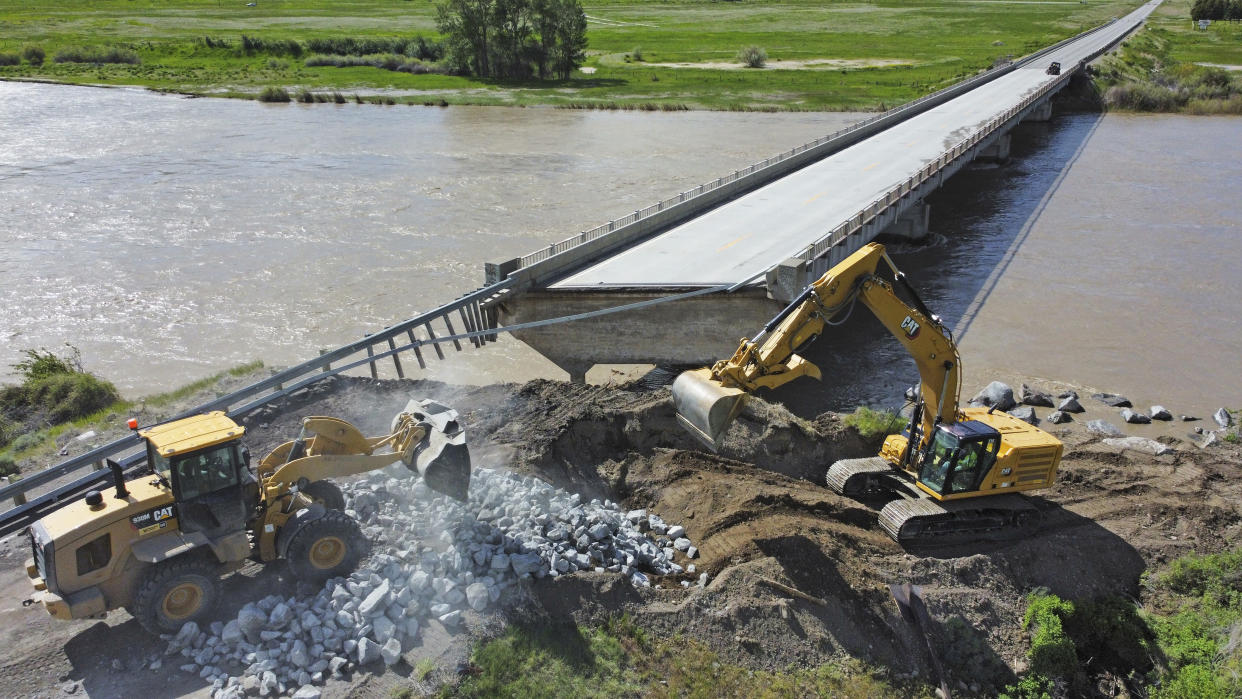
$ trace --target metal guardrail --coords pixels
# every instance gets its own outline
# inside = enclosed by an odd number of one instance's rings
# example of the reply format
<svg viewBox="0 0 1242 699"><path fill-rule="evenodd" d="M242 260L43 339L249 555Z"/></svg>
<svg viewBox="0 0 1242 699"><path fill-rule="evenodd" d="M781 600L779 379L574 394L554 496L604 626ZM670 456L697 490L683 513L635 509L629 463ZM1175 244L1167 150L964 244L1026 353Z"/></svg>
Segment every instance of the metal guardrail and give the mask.
<svg viewBox="0 0 1242 699"><path fill-rule="evenodd" d="M427 366L419 348L431 344L440 359L445 358L440 343L451 341L459 351L462 347L459 340L446 339L436 334L432 322L444 324L449 338L456 334L452 319L455 314L468 334L498 327L496 314L489 303L503 294L513 283L506 281L479 289L451 302L277 373L269 377L170 418L175 419L214 410L224 410L234 417L242 416L272 401L340 372L369 365L373 377L378 375L376 363L391 356L399 376L405 375L395 348L400 335L401 349L414 351L420 366ZM145 454L125 454L138 447L141 440L134 434L122 438L25 477L0 489L0 502L12 499L15 506L0 514L0 526L39 507L81 490L81 482L104 480L108 475L108 471L100 471L27 501L27 496L31 491L87 468L101 469L104 459L118 457L137 463L145 461ZM495 334L485 334L469 339L477 348L496 339ZM333 370L331 364L352 359L351 363ZM377 353L375 345L382 345Z"/></svg>

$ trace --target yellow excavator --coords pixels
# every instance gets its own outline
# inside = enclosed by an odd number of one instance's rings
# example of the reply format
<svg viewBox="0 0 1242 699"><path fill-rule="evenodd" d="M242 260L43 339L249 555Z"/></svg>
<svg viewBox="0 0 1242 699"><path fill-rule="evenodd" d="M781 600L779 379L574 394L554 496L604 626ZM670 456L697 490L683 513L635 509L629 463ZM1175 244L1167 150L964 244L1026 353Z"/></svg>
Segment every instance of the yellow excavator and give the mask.
<svg viewBox="0 0 1242 699"><path fill-rule="evenodd" d="M868 308L915 359L921 378L919 393L903 433L888 436L878 457L837 461L827 471L827 485L838 493L853 497L876 495L897 496L883 507L878 518L882 527L897 543L913 545L1020 536L1038 524L1040 512L1018 493L1052 486L1062 453L1062 442L1042 430L1007 414L986 408L960 408L961 361L951 332L925 305L879 243L870 243L846 258L809 286L752 339L744 339L733 356L710 367L682 373L674 382L672 393L679 422L714 451L720 448L724 434L751 392L761 388L775 388L803 376L821 378L818 367L797 354L829 325L841 324L858 301ZM876 274L881 262L892 272L892 282ZM896 294L895 284L912 300L909 304Z"/></svg>
<svg viewBox="0 0 1242 699"><path fill-rule="evenodd" d="M144 440L149 474L126 482L120 466L111 461L115 490L106 494L96 490L33 523L29 529L33 557L27 561L27 572L36 591L35 599L56 619L101 617L109 611L124 607L151 633L169 632L209 615L219 595L219 578L250 560L266 563L285 558L294 577L314 582L352 573L368 546L358 523L343 512L345 501L339 488L326 479L365 473L400 462L423 477L428 487L464 502L470 482L470 459L456 411L432 400L412 401L393 420L390 435L367 438L351 423L332 417L305 417L299 436L274 450L254 467L242 439L246 430L219 410L140 429L132 419L129 426Z"/></svg>

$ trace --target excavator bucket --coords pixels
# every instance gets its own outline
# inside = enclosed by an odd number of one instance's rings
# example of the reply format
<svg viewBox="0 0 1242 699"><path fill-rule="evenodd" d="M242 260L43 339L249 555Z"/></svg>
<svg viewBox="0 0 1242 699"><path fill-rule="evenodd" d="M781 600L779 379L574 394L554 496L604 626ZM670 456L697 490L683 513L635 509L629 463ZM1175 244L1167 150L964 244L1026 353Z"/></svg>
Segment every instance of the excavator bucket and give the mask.
<svg viewBox="0 0 1242 699"><path fill-rule="evenodd" d="M728 427L744 407L748 394L741 389L726 387L719 381L711 378L711 369L704 368L681 373L673 383L672 392L677 419L682 426L713 451L718 451Z"/></svg>
<svg viewBox="0 0 1242 699"><path fill-rule="evenodd" d="M465 438L465 430L460 425L456 411L435 401L428 399L420 401L410 400L402 414L408 414L421 426L426 427L426 433L421 442L414 446L412 459L405 461L405 465L422 476L428 487L462 502L467 501L471 474L471 461ZM397 432L402 415L394 419L393 432Z"/></svg>

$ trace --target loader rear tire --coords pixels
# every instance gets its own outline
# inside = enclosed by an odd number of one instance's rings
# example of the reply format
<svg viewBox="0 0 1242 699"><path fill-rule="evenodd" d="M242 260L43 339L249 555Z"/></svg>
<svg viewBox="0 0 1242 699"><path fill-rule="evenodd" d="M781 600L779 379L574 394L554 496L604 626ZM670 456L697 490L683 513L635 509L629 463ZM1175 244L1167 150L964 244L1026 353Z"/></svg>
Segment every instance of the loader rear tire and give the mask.
<svg viewBox="0 0 1242 699"><path fill-rule="evenodd" d="M302 488L301 492L313 501L323 505L326 509L342 511L345 509L345 501L343 493L338 486L330 481L322 480L313 482Z"/></svg>
<svg viewBox="0 0 1242 699"><path fill-rule="evenodd" d="M153 634L176 632L188 621L200 622L212 612L219 598L219 577L215 566L208 561L197 558L175 558L154 565L142 578L133 602L130 606L133 615L143 627Z"/></svg>
<svg viewBox="0 0 1242 699"><path fill-rule="evenodd" d="M298 579L318 582L352 573L367 550L368 543L356 521L339 510L327 509L322 517L304 523L294 532L286 554L291 570Z"/></svg>

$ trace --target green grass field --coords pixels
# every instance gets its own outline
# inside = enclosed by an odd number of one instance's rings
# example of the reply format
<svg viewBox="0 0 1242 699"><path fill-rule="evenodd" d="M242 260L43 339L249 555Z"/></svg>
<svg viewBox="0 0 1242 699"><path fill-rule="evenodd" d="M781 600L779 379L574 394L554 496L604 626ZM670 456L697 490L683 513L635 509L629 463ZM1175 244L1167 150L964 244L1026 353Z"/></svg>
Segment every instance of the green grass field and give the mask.
<svg viewBox="0 0 1242 699"><path fill-rule="evenodd" d="M266 40L329 37L435 36L434 4L428 0L303 1L259 0L253 8L241 0L70 0L52 5L0 0L0 55L20 56L25 47L38 46L47 57L43 64L0 65L0 78L42 79L83 84L136 85L188 93L254 97L266 86L369 94L386 91L399 102L578 106L587 107L794 110L850 110L888 107L945 86L994 63L1000 57L1025 54L1136 8L1139 0L964 0L960 1L888 0L872 3L796 0L780 3L691 0L636 3L584 0L590 28L587 70L564 82L499 82L436 74L414 75L369 67L306 67L304 56L241 52L241 34ZM122 48L137 53L139 64L55 63L57 52L77 48ZM742 69L735 57L740 49L753 44L766 50L767 69ZM804 61L846 61L805 69L790 69ZM226 40L226 47L208 46L203 37Z"/></svg>
<svg viewBox="0 0 1242 699"><path fill-rule="evenodd" d="M1222 65L1242 65L1242 22L1234 21L1213 22L1207 30L1199 31L1188 17L1193 0L1166 0L1149 18L1149 25L1167 31L1173 42L1170 54L1175 60L1186 63L1208 63Z"/></svg>

